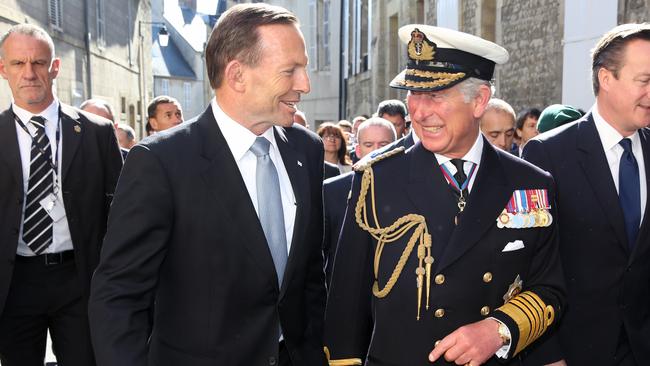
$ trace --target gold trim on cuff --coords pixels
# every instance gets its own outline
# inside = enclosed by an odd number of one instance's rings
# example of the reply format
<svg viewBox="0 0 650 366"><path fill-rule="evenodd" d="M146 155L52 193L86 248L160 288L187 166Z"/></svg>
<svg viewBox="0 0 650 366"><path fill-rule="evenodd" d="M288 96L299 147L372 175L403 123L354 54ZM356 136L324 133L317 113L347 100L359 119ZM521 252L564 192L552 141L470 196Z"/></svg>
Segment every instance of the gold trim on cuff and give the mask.
<svg viewBox="0 0 650 366"><path fill-rule="evenodd" d="M541 336L554 321L554 311L553 307L544 303L538 295L530 291L525 291L510 300L498 309L510 317L517 324L519 332L518 341L513 356L517 354Z"/></svg>
<svg viewBox="0 0 650 366"><path fill-rule="evenodd" d="M328 347L324 346L324 352L326 356L329 365L332 366L360 366L363 364L361 359L359 358L340 359L334 360L330 360L330 353Z"/></svg>

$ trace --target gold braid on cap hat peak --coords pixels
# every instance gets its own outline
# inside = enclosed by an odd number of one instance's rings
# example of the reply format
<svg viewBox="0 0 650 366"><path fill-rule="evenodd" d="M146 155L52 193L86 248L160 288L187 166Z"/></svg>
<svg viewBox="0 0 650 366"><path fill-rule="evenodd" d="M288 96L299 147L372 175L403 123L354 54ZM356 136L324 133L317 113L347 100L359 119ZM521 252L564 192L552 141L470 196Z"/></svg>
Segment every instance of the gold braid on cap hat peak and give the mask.
<svg viewBox="0 0 650 366"><path fill-rule="evenodd" d="M432 78L437 80L426 81L399 80L397 83L407 87L418 88L434 88L447 85L463 78L467 75L462 72L455 73L441 72L426 71L415 69L407 69L404 75L411 75L424 78Z"/></svg>
<svg viewBox="0 0 650 366"><path fill-rule="evenodd" d="M424 216L413 214L402 216L389 226L382 228L378 221L375 200L374 175L372 164L404 151L403 146L380 155L365 163L354 167L358 171L363 171L360 193L355 209L355 219L360 228L369 233L377 242L374 259L374 271L375 279L372 290L374 295L378 298L383 298L388 295L399 278L406 263L411 254L416 242L418 242L417 255L419 262L416 272L417 299L418 303L416 320L420 318L423 282L426 274L426 309L428 310L430 293L431 267L434 259L431 255L432 240L428 230ZM411 229L415 229L401 255L391 275L383 288L379 290L378 274L380 259L385 245L400 239ZM369 190L370 192L371 209L374 222L373 228L368 219L368 209L366 199Z"/></svg>

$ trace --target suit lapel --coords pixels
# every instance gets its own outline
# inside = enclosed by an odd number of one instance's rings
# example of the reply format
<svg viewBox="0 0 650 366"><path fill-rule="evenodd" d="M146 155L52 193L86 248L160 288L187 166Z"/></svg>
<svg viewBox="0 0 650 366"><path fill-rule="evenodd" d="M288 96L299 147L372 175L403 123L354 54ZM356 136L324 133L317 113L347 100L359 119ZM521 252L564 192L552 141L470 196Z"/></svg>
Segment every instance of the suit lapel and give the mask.
<svg viewBox="0 0 650 366"><path fill-rule="evenodd" d="M578 149L578 160L584 174L596 195L596 204L600 205L604 213L615 232L619 240L619 244L627 251L628 250L627 237L624 226L624 219L618 196L598 132L593 121L593 117L591 115L584 121L580 122L577 135L578 139L577 143Z"/></svg>
<svg viewBox="0 0 650 366"><path fill-rule="evenodd" d="M446 245L451 234L453 218L457 211L455 198L441 172L434 154L428 151L420 144L416 144L407 154L410 156L409 163L409 181L406 194L417 209L426 219L428 227L432 236L432 248L435 260Z"/></svg>
<svg viewBox="0 0 650 366"><path fill-rule="evenodd" d="M84 131L83 127L80 121L80 117L77 111L73 108L67 105L61 104L60 119L61 119L62 157L62 165L61 169L62 175L62 181L65 182L69 170L73 159L79 147Z"/></svg>
<svg viewBox="0 0 650 366"><path fill-rule="evenodd" d="M22 164L21 163L20 148L19 148L13 113L10 108L0 114L0 144L3 148L0 153L0 160L4 161L9 170L10 175L14 178L16 184L23 188ZM19 189L22 195L23 189Z"/></svg>
<svg viewBox="0 0 650 366"><path fill-rule="evenodd" d="M507 203L512 191L506 179L506 174L496 152L489 142L484 139L481 161L472 190L467 200L467 205L460 217L458 226L454 230L439 264L438 271L450 265L467 251L472 248L487 231L496 225L496 219Z"/></svg>
<svg viewBox="0 0 650 366"><path fill-rule="evenodd" d="M260 268L263 273L269 274L268 279L277 287L278 282L271 254L257 215L237 165L224 137L219 128L211 108L209 106L204 113L198 118L197 123L199 127L201 142L201 159L202 178L213 199L217 201L224 210L224 214L230 216L232 222L241 225L248 223L249 227L245 230L240 230L241 243L246 249L253 260Z"/></svg>
<svg viewBox="0 0 650 366"><path fill-rule="evenodd" d="M308 171L305 165L306 161L305 155L297 150L288 139L286 134L287 130L280 133L274 128L275 139L279 149L286 170L290 180L296 201L296 212L293 230L291 246L283 281L280 297L284 295L288 283L296 264L296 252L299 250L298 245L304 242L303 237L306 231L308 213L310 212L311 208Z"/></svg>

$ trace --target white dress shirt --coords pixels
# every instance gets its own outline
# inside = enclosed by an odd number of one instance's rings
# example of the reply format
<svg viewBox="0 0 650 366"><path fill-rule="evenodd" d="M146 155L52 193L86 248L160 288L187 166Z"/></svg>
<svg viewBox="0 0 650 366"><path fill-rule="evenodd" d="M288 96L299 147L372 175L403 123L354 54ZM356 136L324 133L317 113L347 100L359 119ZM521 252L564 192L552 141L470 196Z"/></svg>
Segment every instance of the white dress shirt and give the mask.
<svg viewBox="0 0 650 366"><path fill-rule="evenodd" d="M221 131L235 160L255 209L259 217L257 197L256 174L257 157L249 150L258 136L224 113L214 97L211 102L214 116ZM269 155L277 170L280 186L288 253L290 252L296 213L296 201L290 180L284 164L273 132L274 128L270 128L261 135L270 141ZM281 128L275 127L280 135L285 134Z"/></svg>
<svg viewBox="0 0 650 366"><path fill-rule="evenodd" d="M640 223L643 222L644 213L647 199L647 184L646 175L643 152L638 131L629 136L623 136L601 116L596 103L592 109L592 113L596 128L602 144L617 193L619 192L619 166L621 157L624 151L623 147L618 144L624 138L628 138L631 140L632 150L639 169L640 187L640 198L641 218Z"/></svg>
<svg viewBox="0 0 650 366"><path fill-rule="evenodd" d="M23 217L21 221L17 252L18 255L25 256L32 256L36 255L26 244L23 240L23 225L30 170L32 135L36 133L36 128L29 122L34 114L23 109L12 103L12 108L16 116L21 120L28 130L29 134L22 128L18 122L15 122L22 165L24 198L22 207ZM61 174L62 164L63 137L61 131L58 143L57 144L56 133L59 123L59 102L55 99L47 108L40 113L36 114L42 117L46 120L45 127L45 132L50 142L53 162L58 161L57 181L58 187L57 200L56 204L63 205ZM42 253L55 253L73 249L72 241L67 220L67 216L65 216L57 222L53 222L53 243ZM66 207L62 207L64 211Z"/></svg>
<svg viewBox="0 0 650 366"><path fill-rule="evenodd" d="M479 133L473 145L467 153L461 159L465 161L463 167L466 176L470 178L467 188L470 194L480 165L484 141L481 134ZM453 177L457 172L456 167L450 162L451 158L435 153L435 156L439 165L445 165ZM471 177L469 175L473 165L469 163L472 163L476 165L475 171Z"/></svg>

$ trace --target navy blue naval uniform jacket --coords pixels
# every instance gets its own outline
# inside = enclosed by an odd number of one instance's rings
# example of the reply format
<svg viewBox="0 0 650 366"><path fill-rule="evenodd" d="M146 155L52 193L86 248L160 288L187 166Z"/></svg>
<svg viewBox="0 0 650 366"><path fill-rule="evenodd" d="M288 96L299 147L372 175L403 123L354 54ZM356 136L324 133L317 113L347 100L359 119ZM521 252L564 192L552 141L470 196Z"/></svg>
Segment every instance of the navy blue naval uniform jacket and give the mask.
<svg viewBox="0 0 650 366"><path fill-rule="evenodd" d="M336 256L326 312L325 343L331 360L347 360L352 364L372 366L430 366L428 355L436 342L461 326L492 316L504 322L513 334L507 364L520 364L519 352L544 330L541 314L505 312L497 309L504 305L504 296L519 275L528 299L537 298L538 304L528 304L533 310L552 308L551 328L560 316L564 305L564 286L558 249L557 230L555 224L542 228L498 228L496 220L516 189L546 189L552 206L550 213L555 216L553 180L549 174L518 158L497 150L484 140L481 163L464 211L460 216L458 227L453 224L458 210L456 198L441 172L434 154L428 151L419 143L407 151L374 163L374 196L379 224L384 228L406 214L416 214L424 216L432 241L433 270L431 276L429 308L425 308L426 292L424 285L420 319L416 320L418 310L415 269L419 266L415 248L409 257L400 276L389 294L382 298L374 297L372 289L374 279L373 264L377 242L355 222L354 210L359 198L362 172L356 173ZM413 230L383 248L378 267L378 284L380 289L385 286L406 246ZM506 245L520 239L525 247L512 251L503 251ZM494 356L488 360L487 365L504 364ZM434 365L452 365L441 358ZM370 192L365 200L371 208Z"/></svg>

